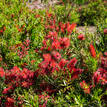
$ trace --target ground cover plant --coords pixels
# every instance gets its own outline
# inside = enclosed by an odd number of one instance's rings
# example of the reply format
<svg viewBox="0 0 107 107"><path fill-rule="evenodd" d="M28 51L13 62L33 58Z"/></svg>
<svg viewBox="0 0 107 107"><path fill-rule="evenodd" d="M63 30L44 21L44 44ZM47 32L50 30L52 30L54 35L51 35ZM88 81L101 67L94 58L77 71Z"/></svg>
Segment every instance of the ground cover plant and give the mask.
<svg viewBox="0 0 107 107"><path fill-rule="evenodd" d="M99 21L93 19L92 23L96 24L97 30L96 34L93 34L87 31L83 33L77 31L76 28L79 24L81 25L85 24L86 25L91 24L88 19L80 20L86 16L82 14L85 12L81 13L78 7L81 3L81 2L77 0L73 2L72 8L69 1L63 0L63 4L46 9L42 10L32 10L26 7L26 1L20 0L7 0L5 1L0 1L0 107L106 107L107 105L107 22L104 10L107 8L102 4L103 8L99 14L100 15L104 14L103 18L97 17ZM90 5L94 8L92 4L96 5L96 4L100 2L91 2L88 9L90 9ZM93 15L93 11L91 15L87 13L90 17ZM82 4L86 3L83 0Z"/></svg>

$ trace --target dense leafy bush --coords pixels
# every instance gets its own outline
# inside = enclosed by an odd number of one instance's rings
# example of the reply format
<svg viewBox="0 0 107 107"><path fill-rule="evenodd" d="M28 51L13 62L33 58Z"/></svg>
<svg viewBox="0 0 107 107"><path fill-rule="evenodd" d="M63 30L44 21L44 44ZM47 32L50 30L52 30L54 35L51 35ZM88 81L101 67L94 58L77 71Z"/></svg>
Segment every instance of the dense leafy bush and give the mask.
<svg viewBox="0 0 107 107"><path fill-rule="evenodd" d="M103 106L106 107L107 87L107 60L106 39L107 31L105 22L100 23L96 23L98 29L99 37L86 31L84 35L76 30L78 19L78 17L74 7L71 12L69 5L63 6L57 6L48 10L31 10L25 6L26 2L21 1L17 0L7 0L4 2L0 2L0 106L3 107L56 107L74 107L72 106L85 107L92 106L99 107ZM66 10L70 10L70 13L64 12Z"/></svg>
<svg viewBox="0 0 107 107"><path fill-rule="evenodd" d="M57 18L57 21L67 22L68 21L71 23L78 23L79 21L79 15L76 11L76 7L73 7L69 4L68 3L65 7L65 5L59 6L55 6L54 8L54 12Z"/></svg>
<svg viewBox="0 0 107 107"><path fill-rule="evenodd" d="M0 17L1 21L0 22L0 31L1 29L0 36L0 52L2 56L3 61L10 64L7 66L11 66L18 65L20 66L24 63L30 63L31 59L35 59L35 61L37 57L36 57L37 55L34 50L35 49L41 46L41 41L43 40L44 34L43 35L44 28L41 21L43 17L37 18L36 17L37 12L33 13L24 5L26 4L20 3L22 2L16 0L16 2L14 2L9 5L8 4L8 3L3 4L3 2L0 3L0 8L1 12ZM28 48L25 42L28 42L28 40L30 43ZM23 57L19 57L21 56L19 55L23 53L24 55ZM30 56L26 55L29 53ZM23 59L23 61L20 59L21 58ZM26 54L25 52L26 49ZM28 60L29 58L29 62Z"/></svg>
<svg viewBox="0 0 107 107"><path fill-rule="evenodd" d="M80 13L80 25L85 25L83 24L92 25L97 25L95 24L99 21L100 22L106 19L104 18L107 18L107 15L106 8L105 8L103 3L99 2L90 2L92 3L88 4L88 6L84 7L79 11Z"/></svg>

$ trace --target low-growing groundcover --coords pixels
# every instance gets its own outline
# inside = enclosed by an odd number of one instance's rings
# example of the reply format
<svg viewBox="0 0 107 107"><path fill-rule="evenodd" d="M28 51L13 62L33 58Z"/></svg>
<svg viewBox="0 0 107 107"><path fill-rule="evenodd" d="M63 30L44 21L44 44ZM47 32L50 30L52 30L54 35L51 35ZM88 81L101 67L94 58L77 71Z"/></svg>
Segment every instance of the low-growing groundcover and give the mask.
<svg viewBox="0 0 107 107"><path fill-rule="evenodd" d="M85 35L80 32L76 31L76 28L78 23L77 18L72 17L71 20L64 19L59 17L61 10L57 11L53 11L52 9L44 10L30 10L25 6L26 2L24 3L18 0L7 0L4 2L0 2L0 107L106 107L107 105L107 46L106 48L107 40L107 27L103 21L97 25L98 35L90 34L89 32L85 32ZM57 9L61 9L62 7Z"/></svg>

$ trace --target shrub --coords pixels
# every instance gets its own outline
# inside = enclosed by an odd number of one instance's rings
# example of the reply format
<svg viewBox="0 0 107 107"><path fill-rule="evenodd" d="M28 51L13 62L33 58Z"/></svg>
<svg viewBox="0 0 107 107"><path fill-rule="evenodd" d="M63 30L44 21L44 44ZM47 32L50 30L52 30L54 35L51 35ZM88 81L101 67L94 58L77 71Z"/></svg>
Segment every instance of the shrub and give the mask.
<svg viewBox="0 0 107 107"><path fill-rule="evenodd" d="M105 40L104 36L106 35L106 24L100 25L103 23L98 23L98 31L100 32L100 36L98 38L96 35L88 33L87 31L83 34L76 31L76 24L71 22L76 22L78 19L77 12L75 15L70 9L69 5L56 7L54 7L59 9L57 10L53 9L45 10L29 10L22 1L16 0L8 0L0 2L0 13L1 11L0 17L1 21L0 22L0 106L7 107L21 106L42 107L49 107L53 106L57 107L68 106L77 106L81 107L94 106L98 107L105 106L106 103L105 98L107 96L106 87L107 81L106 77L107 71L107 54L105 46ZM69 17L67 16L73 13L73 17ZM63 12L66 10L70 10L68 15L68 12ZM63 13L64 17L60 17ZM75 20L74 16L77 18Z"/></svg>
<svg viewBox="0 0 107 107"><path fill-rule="evenodd" d="M69 4L65 5L55 6L54 9L54 13L57 19L57 21L58 21L61 22L59 21L65 22L69 21L71 23L78 23L79 21L79 14L77 12L75 7L73 7Z"/></svg>
<svg viewBox="0 0 107 107"><path fill-rule="evenodd" d="M82 8L80 12L80 23L78 24L83 25L85 24L90 25L97 25L95 24L99 21L101 21L105 20L106 16L106 9L103 4L104 3L98 2L92 2L88 4L88 6Z"/></svg>

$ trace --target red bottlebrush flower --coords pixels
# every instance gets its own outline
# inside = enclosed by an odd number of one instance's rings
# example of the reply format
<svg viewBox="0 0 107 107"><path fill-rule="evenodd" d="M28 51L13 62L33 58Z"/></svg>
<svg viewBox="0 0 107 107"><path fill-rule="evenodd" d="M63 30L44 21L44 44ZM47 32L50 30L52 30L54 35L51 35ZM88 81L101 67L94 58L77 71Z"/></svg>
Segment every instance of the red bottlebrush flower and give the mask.
<svg viewBox="0 0 107 107"><path fill-rule="evenodd" d="M60 45L62 49L67 48L70 46L70 39L66 37L62 38L60 38Z"/></svg>
<svg viewBox="0 0 107 107"><path fill-rule="evenodd" d="M98 82L102 81L101 82L102 85L107 84L107 70L103 69L104 68L99 68L95 73L94 71L93 79L92 77L94 84L100 83Z"/></svg>
<svg viewBox="0 0 107 107"><path fill-rule="evenodd" d="M14 103L14 99L9 97L8 96L7 101L10 103Z"/></svg>
<svg viewBox="0 0 107 107"><path fill-rule="evenodd" d="M0 61L2 61L2 57L0 57Z"/></svg>
<svg viewBox="0 0 107 107"><path fill-rule="evenodd" d="M3 68L0 67L0 77L1 77L5 76L5 72L4 72Z"/></svg>
<svg viewBox="0 0 107 107"><path fill-rule="evenodd" d="M34 60L31 60L31 64L35 64L33 63L37 61Z"/></svg>
<svg viewBox="0 0 107 107"><path fill-rule="evenodd" d="M74 24L73 22L71 25L71 30L73 30L76 26L75 22Z"/></svg>
<svg viewBox="0 0 107 107"><path fill-rule="evenodd" d="M97 84L101 78L100 72L94 72L93 80L95 84Z"/></svg>
<svg viewBox="0 0 107 107"><path fill-rule="evenodd" d="M51 60L50 66L54 68L56 68L57 64L58 65L55 60Z"/></svg>
<svg viewBox="0 0 107 107"><path fill-rule="evenodd" d="M21 28L23 29L25 27L24 23Z"/></svg>
<svg viewBox="0 0 107 107"><path fill-rule="evenodd" d="M53 15L51 13L47 13L47 17L51 18L50 17Z"/></svg>
<svg viewBox="0 0 107 107"><path fill-rule="evenodd" d="M52 55L56 60L59 60L61 58L61 54L59 52L55 51L54 52L53 50Z"/></svg>
<svg viewBox="0 0 107 107"><path fill-rule="evenodd" d="M6 106L4 107L14 107L14 102L16 101L12 98L8 97L7 96L5 104Z"/></svg>
<svg viewBox="0 0 107 107"><path fill-rule="evenodd" d="M42 61L39 65L39 67L44 69L44 68L48 67L49 63L50 62L44 61Z"/></svg>
<svg viewBox="0 0 107 107"><path fill-rule="evenodd" d="M76 26L76 24L74 23L70 24L72 25L68 24L67 25L67 29L68 33L72 33L72 32Z"/></svg>
<svg viewBox="0 0 107 107"><path fill-rule="evenodd" d="M23 82L22 83L22 87L28 88L29 87L29 83L25 81Z"/></svg>
<svg viewBox="0 0 107 107"><path fill-rule="evenodd" d="M43 56L44 60L50 62L51 60L51 55L49 54L43 54Z"/></svg>
<svg viewBox="0 0 107 107"><path fill-rule="evenodd" d="M77 79L80 74L81 74L83 70L81 69L73 68L70 70L71 76L71 80Z"/></svg>
<svg viewBox="0 0 107 107"><path fill-rule="evenodd" d="M64 33L66 26L66 24L62 24L62 22L60 26L61 28L61 32Z"/></svg>
<svg viewBox="0 0 107 107"><path fill-rule="evenodd" d="M90 52L93 58L94 57L95 59L96 55L96 52L94 47L91 43L90 45L89 49L90 47Z"/></svg>
<svg viewBox="0 0 107 107"><path fill-rule="evenodd" d="M6 94L11 90L14 88L11 86L9 87L4 89L2 93L5 94Z"/></svg>
<svg viewBox="0 0 107 107"><path fill-rule="evenodd" d="M49 48L46 50L51 51L51 47L47 47Z"/></svg>
<svg viewBox="0 0 107 107"><path fill-rule="evenodd" d="M59 27L56 27L56 31L59 32Z"/></svg>
<svg viewBox="0 0 107 107"><path fill-rule="evenodd" d="M14 66L12 70L14 70L14 72L19 71L21 70L16 66Z"/></svg>
<svg viewBox="0 0 107 107"><path fill-rule="evenodd" d="M60 63L59 61L59 67L62 69L68 61L64 59L61 59Z"/></svg>
<svg viewBox="0 0 107 107"><path fill-rule="evenodd" d="M107 28L105 30L104 28L104 33L106 36L107 32Z"/></svg>
<svg viewBox="0 0 107 107"><path fill-rule="evenodd" d="M23 29L18 29L19 32L23 31L21 30Z"/></svg>
<svg viewBox="0 0 107 107"><path fill-rule="evenodd" d="M78 35L78 39L81 40L85 40L85 38L83 34L79 34L81 35Z"/></svg>
<svg viewBox="0 0 107 107"><path fill-rule="evenodd" d="M104 54L107 58L107 52L104 52Z"/></svg>
<svg viewBox="0 0 107 107"><path fill-rule="evenodd" d="M50 35L55 38L57 38L57 32L55 31L53 32L49 32L49 36Z"/></svg>
<svg viewBox="0 0 107 107"><path fill-rule="evenodd" d="M71 59L67 65L67 68L72 69L75 65L77 63L77 59L76 58L72 58L74 59Z"/></svg>
<svg viewBox="0 0 107 107"><path fill-rule="evenodd" d="M24 40L26 41L22 43L27 47L29 46L30 42L30 40Z"/></svg>
<svg viewBox="0 0 107 107"><path fill-rule="evenodd" d="M55 49L60 49L60 42L58 40L54 40L52 43L52 48Z"/></svg>
<svg viewBox="0 0 107 107"><path fill-rule="evenodd" d="M52 48L55 49L60 49L60 42L58 40L54 40L52 43Z"/></svg>
<svg viewBox="0 0 107 107"><path fill-rule="evenodd" d="M0 33L3 33L3 30L1 28Z"/></svg>
<svg viewBox="0 0 107 107"><path fill-rule="evenodd" d="M80 83L81 88L83 89L85 93L90 94L90 88L84 80Z"/></svg>
<svg viewBox="0 0 107 107"><path fill-rule="evenodd" d="M47 42L48 41L44 40L42 42L45 48L47 46Z"/></svg>
<svg viewBox="0 0 107 107"><path fill-rule="evenodd" d="M101 67L105 69L107 69L107 58L106 53L103 54L106 56L101 56L100 60L101 58Z"/></svg>
<svg viewBox="0 0 107 107"><path fill-rule="evenodd" d="M61 27L61 32L64 33L64 29L62 28Z"/></svg>

